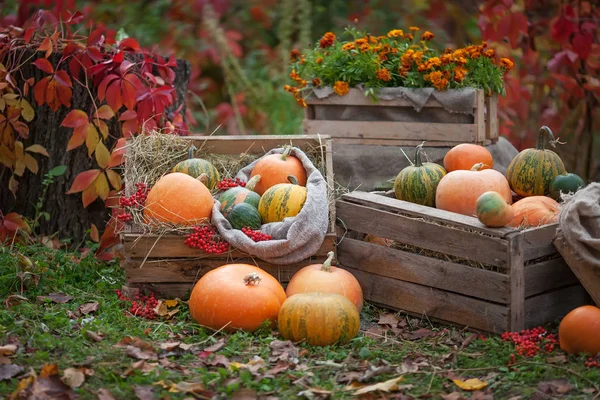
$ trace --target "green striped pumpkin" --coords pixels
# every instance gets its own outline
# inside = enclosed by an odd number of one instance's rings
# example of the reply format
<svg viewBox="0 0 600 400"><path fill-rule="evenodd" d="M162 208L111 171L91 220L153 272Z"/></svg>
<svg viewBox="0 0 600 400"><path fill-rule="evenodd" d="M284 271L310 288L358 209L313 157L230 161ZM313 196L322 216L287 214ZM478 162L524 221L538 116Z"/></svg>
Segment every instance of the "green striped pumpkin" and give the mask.
<svg viewBox="0 0 600 400"><path fill-rule="evenodd" d="M203 173L207 174L208 180L206 185L209 190L214 190L220 181L220 175L217 169L213 164L206 160L193 157L195 146L191 146L189 150L188 159L178 163L172 170L171 172L180 172L191 176L197 178Z"/></svg>
<svg viewBox="0 0 600 400"><path fill-rule="evenodd" d="M287 178L292 182L288 184L277 184L268 189L262 196L259 203L258 209L261 215L263 223L279 222L288 217L294 217L300 212L307 198L307 187L299 186L297 179L291 175Z"/></svg>
<svg viewBox="0 0 600 400"><path fill-rule="evenodd" d="M339 294L329 293L310 292L292 295L281 306L278 317L278 329L282 337L295 342L304 341L313 346L325 346L337 343L346 343L356 336L360 327L360 317L355 305L347 298Z"/></svg>
<svg viewBox="0 0 600 400"><path fill-rule="evenodd" d="M260 199L260 195L254 191L255 185L260 181L261 177L260 175L256 175L248 181L245 187L238 186L238 187L231 188L221 194L219 198L221 204L220 211L225 217L236 204L246 203L258 208Z"/></svg>
<svg viewBox="0 0 600 400"><path fill-rule="evenodd" d="M546 149L546 139L549 138L549 143L554 147L556 142L550 128L542 126L538 135L537 144L535 149L531 148L523 150L512 160L507 169L506 176L512 190L517 194L521 196L545 196L549 194L550 186L555 177L566 173L564 165L560 157L555 152Z"/></svg>
<svg viewBox="0 0 600 400"><path fill-rule="evenodd" d="M261 216L257 209L254 206L247 203L240 203L233 206L228 213L226 218L230 223L234 229L240 229L240 230L244 227L249 227L255 230L261 228Z"/></svg>
<svg viewBox="0 0 600 400"><path fill-rule="evenodd" d="M413 165L405 167L397 176L394 182L394 191L397 199L406 201L431 207L435 207L436 192L437 186L440 181L447 173L443 167L437 164L428 162L422 163L421 156L422 144L416 147L415 158Z"/></svg>

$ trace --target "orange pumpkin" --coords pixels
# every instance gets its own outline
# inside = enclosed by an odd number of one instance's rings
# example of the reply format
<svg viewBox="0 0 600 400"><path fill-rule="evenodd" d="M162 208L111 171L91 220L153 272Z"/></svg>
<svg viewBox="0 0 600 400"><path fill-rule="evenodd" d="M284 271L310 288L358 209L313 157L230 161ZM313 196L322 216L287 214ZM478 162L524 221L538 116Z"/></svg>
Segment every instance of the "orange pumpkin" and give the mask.
<svg viewBox="0 0 600 400"><path fill-rule="evenodd" d="M558 221L559 211L559 204L554 200L545 196L530 196L517 201L513 205L514 216L509 225L510 226L518 228L525 228L534 227L554 223Z"/></svg>
<svg viewBox="0 0 600 400"><path fill-rule="evenodd" d="M161 177L150 190L145 202L144 217L148 223L159 222L176 224L189 226L196 224L211 217L214 200L210 192L204 184L198 180L184 173L174 172Z"/></svg>
<svg viewBox="0 0 600 400"><path fill-rule="evenodd" d="M201 325L217 330L222 328L227 331L240 330L255 331L267 320L275 324L281 306L286 299L285 291L276 279L258 267L246 264L228 264L217 268L209 272L200 279L194 287L189 300L189 306L191 317Z"/></svg>
<svg viewBox="0 0 600 400"><path fill-rule="evenodd" d="M491 154L485 147L475 144L463 143L452 148L445 156L443 161L446 172L451 172L457 170L470 170L472 166L478 163L482 163L484 164L481 169L491 169L493 166L493 159Z"/></svg>
<svg viewBox="0 0 600 400"><path fill-rule="evenodd" d="M438 185L436 193L436 208L471 216L475 216L477 199L484 193L490 191L498 192L508 204L512 204L512 195L507 179L499 172L492 169L482 169L483 165L480 163L475 165L469 170L456 170L449 173L441 179Z"/></svg>
<svg viewBox="0 0 600 400"><path fill-rule="evenodd" d="M334 256L334 252L329 252L326 261L322 264L313 264L305 267L298 271L292 278L287 286L286 293L288 297L300 293L314 292L329 293L336 293L344 296L353 302L359 312L361 311L363 304L363 297L362 290L358 281L351 273L338 267L330 266Z"/></svg>
<svg viewBox="0 0 600 400"><path fill-rule="evenodd" d="M594 356L600 354L600 308L590 305L586 305L577 308L568 313L561 322L559 328L559 342L561 349L567 353L586 353Z"/></svg>
<svg viewBox="0 0 600 400"><path fill-rule="evenodd" d="M305 169L301 162L298 158L289 155L291 147L287 146L282 154L273 154L265 156L259 160L252 170L251 176L260 175L261 179L255 186L254 191L261 195L269 188L277 184L284 183L288 183L288 176L292 175L297 178L299 186L306 186L307 181L307 177Z"/></svg>

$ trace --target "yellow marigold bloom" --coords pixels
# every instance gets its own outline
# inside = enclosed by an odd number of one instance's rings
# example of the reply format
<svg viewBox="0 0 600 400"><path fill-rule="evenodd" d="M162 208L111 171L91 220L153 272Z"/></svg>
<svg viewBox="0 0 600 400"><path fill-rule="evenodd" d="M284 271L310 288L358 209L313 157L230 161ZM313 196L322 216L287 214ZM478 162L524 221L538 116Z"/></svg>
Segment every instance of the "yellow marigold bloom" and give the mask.
<svg viewBox="0 0 600 400"><path fill-rule="evenodd" d="M453 56L450 54L445 54L440 57L442 58L440 58L443 65L447 65L451 63L453 60Z"/></svg>
<svg viewBox="0 0 600 400"><path fill-rule="evenodd" d="M307 107L307 105L304 99L300 97L297 97L296 100L299 105L303 107Z"/></svg>
<svg viewBox="0 0 600 400"><path fill-rule="evenodd" d="M331 32L326 32L328 33L325 33L321 39L320 38L319 44L321 48L326 48L332 46L336 38L335 34Z"/></svg>
<svg viewBox="0 0 600 400"><path fill-rule="evenodd" d="M319 78L314 78L312 81L313 88L314 87L319 87L321 84L321 82Z"/></svg>
<svg viewBox="0 0 600 400"><path fill-rule="evenodd" d="M378 40L382 40L387 38L387 36L378 36L377 38Z"/></svg>
<svg viewBox="0 0 600 400"><path fill-rule="evenodd" d="M412 26L408 28L412 31L416 31L420 30L420 28L415 26Z"/></svg>
<svg viewBox="0 0 600 400"><path fill-rule="evenodd" d="M391 74L389 70L385 68L383 68L377 71L377 77L378 79L383 81L388 82L392 79Z"/></svg>
<svg viewBox="0 0 600 400"><path fill-rule="evenodd" d="M437 57L431 57L427 62L429 70L430 69L434 67L438 67L442 65L442 61Z"/></svg>
<svg viewBox="0 0 600 400"><path fill-rule="evenodd" d="M318 57L315 61L316 64L318 64L322 63L323 59L322 57Z"/></svg>
<svg viewBox="0 0 600 400"><path fill-rule="evenodd" d="M349 90L349 86L347 82L341 81L337 81L334 85L334 92L340 96L343 96L347 94Z"/></svg>
<svg viewBox="0 0 600 400"><path fill-rule="evenodd" d="M413 54L412 58L415 63L420 64L422 61L423 56L423 52L422 51L418 51Z"/></svg>
<svg viewBox="0 0 600 400"><path fill-rule="evenodd" d="M514 67L514 62L508 58L501 58L500 61L500 66L507 72L513 69Z"/></svg>
<svg viewBox="0 0 600 400"><path fill-rule="evenodd" d="M494 58L495 56L495 50L490 48L484 51L484 56L488 58Z"/></svg>
<svg viewBox="0 0 600 400"><path fill-rule="evenodd" d="M396 29L388 32L387 36L391 38L398 37L403 37L404 35L404 34L403 30L397 29Z"/></svg>
<svg viewBox="0 0 600 400"><path fill-rule="evenodd" d="M465 67L461 66L458 66L454 68L454 80L458 82L461 82L465 77L467 73L467 69Z"/></svg>
<svg viewBox="0 0 600 400"><path fill-rule="evenodd" d="M342 50L347 51L349 51L355 49L355 44L353 43L347 43L342 46Z"/></svg>
<svg viewBox="0 0 600 400"><path fill-rule="evenodd" d="M292 61L297 61L301 54L299 50L295 49L293 49L290 54L290 60Z"/></svg>
<svg viewBox="0 0 600 400"><path fill-rule="evenodd" d="M422 34L421 38L422 40L429 41L433 39L435 35L431 32L430 31L426 31Z"/></svg>

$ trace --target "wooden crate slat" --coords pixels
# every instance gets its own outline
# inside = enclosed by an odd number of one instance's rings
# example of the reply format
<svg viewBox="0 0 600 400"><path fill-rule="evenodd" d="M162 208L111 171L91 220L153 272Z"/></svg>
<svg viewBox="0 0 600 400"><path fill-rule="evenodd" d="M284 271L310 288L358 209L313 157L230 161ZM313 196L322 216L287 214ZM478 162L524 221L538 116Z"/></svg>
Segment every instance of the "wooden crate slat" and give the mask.
<svg viewBox="0 0 600 400"><path fill-rule="evenodd" d="M345 238L338 244L338 259L342 268L347 267L358 268L363 271L374 274L419 284L470 296L499 303L508 304L508 275L471 267L416 254L354 239Z"/></svg>
<svg viewBox="0 0 600 400"><path fill-rule="evenodd" d="M472 328L495 332L504 332L507 326L508 308L504 306L416 284L373 274L352 268L346 268L354 274L360 283L366 300L380 304L384 304L395 309L408 311L468 326Z"/></svg>
<svg viewBox="0 0 600 400"><path fill-rule="evenodd" d="M577 284L572 286L548 292L535 296L529 298L525 300L525 314L526 328L529 328L541 325L547 322L563 316L578 306L589 303L590 298L583 286Z"/></svg>
<svg viewBox="0 0 600 400"><path fill-rule="evenodd" d="M509 288L510 292L509 313L509 326L511 331L520 331L524 329L525 323L525 288L523 236L519 234L514 234L509 237L508 253L509 261Z"/></svg>
<svg viewBox="0 0 600 400"><path fill-rule="evenodd" d="M525 261L531 260L551 255L557 253L557 250L552 242L557 232L558 224L552 224L545 226L523 230L522 233L524 237L525 249Z"/></svg>
<svg viewBox="0 0 600 400"><path fill-rule="evenodd" d="M408 147L414 147L423 143L423 141L419 140L392 139L380 138L376 139L358 138L335 138L334 142L334 146L341 144L364 145L392 146L401 147L399 146ZM427 141L422 145L425 147L452 147L465 141L451 141L449 137L444 141ZM483 145L487 145L493 142L487 139L481 142L477 141L472 143Z"/></svg>
<svg viewBox="0 0 600 400"><path fill-rule="evenodd" d="M413 140L417 138L422 141L428 141L433 140L442 141L451 139L461 142L473 142L479 140L477 136L476 125L459 123L431 123L411 122L389 121L356 121L334 120L304 120L304 132L308 134L322 134L331 136L335 138L369 138L376 139L384 137L392 139Z"/></svg>
<svg viewBox="0 0 600 400"><path fill-rule="evenodd" d="M486 96L485 101L486 113L487 111L486 120L486 138L492 141L497 141L499 135L498 112L498 95L494 95L490 96Z"/></svg>
<svg viewBox="0 0 600 400"><path fill-rule="evenodd" d="M475 142L483 142L486 138L486 132L485 109L485 97L483 91L479 90L476 94L475 99L475 103L476 103L474 112L475 112L474 124L476 129L475 138Z"/></svg>
<svg viewBox="0 0 600 400"><path fill-rule="evenodd" d="M194 284L190 282L185 283L129 283L123 288L127 290L137 289L141 291L149 291L157 294L169 299L177 298L187 300L193 288Z"/></svg>
<svg viewBox="0 0 600 400"><path fill-rule="evenodd" d="M525 266L525 298L551 290L575 284L579 282L577 278L569 268L564 259L559 257L554 259L544 261L531 265Z"/></svg>
<svg viewBox="0 0 600 400"><path fill-rule="evenodd" d="M342 200L348 202L368 206L386 211L410 214L418 217L425 218L442 223L455 225L488 235L501 238L505 238L511 234L519 231L511 227L493 228L488 228L479 222L477 218L467 216L430 207L420 205L377 194L356 191L342 196Z"/></svg>
<svg viewBox="0 0 600 400"><path fill-rule="evenodd" d="M181 138L192 142L197 148L214 153L219 154L239 155L244 153L255 154L262 154L274 148L287 144L291 144L303 150L315 148L320 142L324 147L330 138L326 135L254 135L208 136L193 135L191 136L182 136Z"/></svg>

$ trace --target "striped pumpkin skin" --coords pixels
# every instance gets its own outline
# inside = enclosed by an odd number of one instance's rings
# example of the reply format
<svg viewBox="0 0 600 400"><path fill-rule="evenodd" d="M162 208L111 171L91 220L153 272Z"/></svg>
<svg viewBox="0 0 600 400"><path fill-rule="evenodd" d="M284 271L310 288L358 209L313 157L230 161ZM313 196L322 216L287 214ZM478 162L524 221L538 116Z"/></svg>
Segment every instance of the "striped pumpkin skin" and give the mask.
<svg viewBox="0 0 600 400"><path fill-rule="evenodd" d="M268 189L261 197L258 208L262 218L263 223L279 222L288 217L296 216L301 210L307 198L307 188L294 184L278 184Z"/></svg>
<svg viewBox="0 0 600 400"><path fill-rule="evenodd" d="M284 302L279 312L278 321L278 329L283 338L297 342L303 340L314 346L325 346L337 343L346 343L357 335L360 325L360 317L355 305L345 297L339 294L311 292L293 295Z"/></svg>
<svg viewBox="0 0 600 400"><path fill-rule="evenodd" d="M253 229L259 229L261 225L261 218L260 214L257 209L253 206L249 204L245 203L237 204L231 208L226 218L230 223L234 229L241 229L245 227L249 227Z"/></svg>
<svg viewBox="0 0 600 400"><path fill-rule="evenodd" d="M440 181L446 174L446 170L440 165L433 163L424 163L420 166L408 166L401 171L396 178L394 184L394 191L397 199L435 208L436 189Z"/></svg>
<svg viewBox="0 0 600 400"><path fill-rule="evenodd" d="M187 174L195 178L197 178L203 173L207 174L208 180L207 186L209 190L213 190L218 184L220 180L220 175L218 171L214 165L208 161L203 159L192 158L179 163L173 168L172 172L179 172Z"/></svg>
<svg viewBox="0 0 600 400"><path fill-rule="evenodd" d="M231 209L237 204L246 203L255 207L258 208L260 197L257 193L247 189L243 187L235 187L230 189L229 189L220 195L219 200L221 204L220 210L224 216L227 216Z"/></svg>

